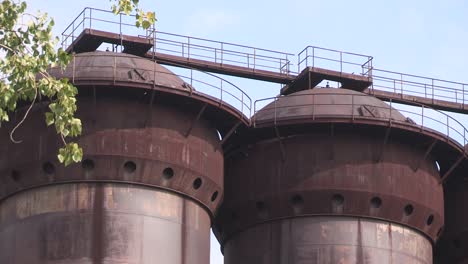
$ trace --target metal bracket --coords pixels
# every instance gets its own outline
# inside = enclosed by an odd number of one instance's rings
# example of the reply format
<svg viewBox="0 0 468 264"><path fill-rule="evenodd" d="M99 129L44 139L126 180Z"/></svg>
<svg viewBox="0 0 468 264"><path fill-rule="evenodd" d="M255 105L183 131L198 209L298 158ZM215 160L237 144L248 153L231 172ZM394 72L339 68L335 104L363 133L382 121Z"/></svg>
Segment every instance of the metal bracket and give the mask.
<svg viewBox="0 0 468 264"><path fill-rule="evenodd" d="M235 131L242 123L242 121L238 121L228 132L223 138L220 143L220 146L223 146L224 144ZM219 149L218 148L217 146L215 150Z"/></svg>
<svg viewBox="0 0 468 264"><path fill-rule="evenodd" d="M386 130L383 143L382 146L382 148L378 157L376 161L375 162L377 163L381 161L383 157L386 144L388 143L389 135L390 137L391 127L391 121L390 123Z"/></svg>
<svg viewBox="0 0 468 264"><path fill-rule="evenodd" d="M434 139L430 145L427 149L423 157L419 160L417 164L413 170L414 172L418 171L422 162L425 161L431 152L433 148L434 148L438 141L437 139Z"/></svg>
<svg viewBox="0 0 468 264"><path fill-rule="evenodd" d="M280 136L280 134L277 126L275 124L274 128L275 130L275 134L278 140L280 148L282 161L284 163L286 159L285 148L284 150L284 145Z"/></svg>
<svg viewBox="0 0 468 264"><path fill-rule="evenodd" d="M451 174L459 165L465 158L465 154L463 152L462 154L458 159L450 168L439 181L439 185L440 184L446 183L445 182Z"/></svg>
<svg viewBox="0 0 468 264"><path fill-rule="evenodd" d="M185 135L186 138L190 135L196 122L200 119L206 108L208 104L206 102L199 111L197 115L194 120L193 119L190 125L190 126Z"/></svg>

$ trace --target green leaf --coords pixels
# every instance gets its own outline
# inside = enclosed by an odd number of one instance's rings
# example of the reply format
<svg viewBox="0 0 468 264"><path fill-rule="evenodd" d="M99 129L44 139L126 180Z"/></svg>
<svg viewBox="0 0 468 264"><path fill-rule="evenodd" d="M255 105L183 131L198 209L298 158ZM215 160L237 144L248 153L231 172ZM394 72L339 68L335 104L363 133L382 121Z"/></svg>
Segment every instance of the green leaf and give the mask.
<svg viewBox="0 0 468 264"><path fill-rule="evenodd" d="M54 114L50 112L46 112L48 113L45 113L46 118L46 122L47 126L49 126L53 124L55 120L54 119Z"/></svg>

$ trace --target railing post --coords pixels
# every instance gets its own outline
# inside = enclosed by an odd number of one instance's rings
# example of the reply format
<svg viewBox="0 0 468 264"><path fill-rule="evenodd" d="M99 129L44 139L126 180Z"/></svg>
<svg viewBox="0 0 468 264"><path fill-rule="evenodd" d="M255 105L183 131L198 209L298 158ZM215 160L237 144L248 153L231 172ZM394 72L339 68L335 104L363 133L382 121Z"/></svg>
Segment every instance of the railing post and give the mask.
<svg viewBox="0 0 468 264"><path fill-rule="evenodd" d="M302 52L300 54L299 52L298 59L298 64L297 62L298 66L297 64L298 69L298 73L302 72L301 71L301 67L303 60L302 58L301 60L301 56ZM306 49L306 55L307 53L307 47ZM307 56L306 58L306 64L307 62Z"/></svg>
<svg viewBox="0 0 468 264"><path fill-rule="evenodd" d="M222 105L223 99L223 81L224 80L220 79L220 84L221 82L220 87L220 105Z"/></svg>
<svg viewBox="0 0 468 264"><path fill-rule="evenodd" d="M90 7L89 11L90 9L89 24L89 28L92 29L92 10ZM85 20L84 22L83 20L83 30L84 28Z"/></svg>
<svg viewBox="0 0 468 264"><path fill-rule="evenodd" d="M424 105L422 105L422 109L421 124L421 131L423 129L424 125Z"/></svg>
<svg viewBox="0 0 468 264"><path fill-rule="evenodd" d="M342 58L342 53L340 50L340 72L343 72L342 67L343 63Z"/></svg>
<svg viewBox="0 0 468 264"><path fill-rule="evenodd" d="M400 83L401 81L400 85L400 89L402 96L403 94L403 74L400 74Z"/></svg>
<svg viewBox="0 0 468 264"><path fill-rule="evenodd" d="M243 116L244 112L243 114L244 101L243 103L244 99L244 95L242 91L241 93L241 112Z"/></svg>
<svg viewBox="0 0 468 264"><path fill-rule="evenodd" d="M449 130L450 132L449 125L449 117L450 116L446 115L447 122L446 126L447 124L447 141L449 138Z"/></svg>
<svg viewBox="0 0 468 264"><path fill-rule="evenodd" d="M314 69L315 65L315 47L312 47L312 66Z"/></svg>
<svg viewBox="0 0 468 264"><path fill-rule="evenodd" d="M221 67L223 65L224 59L224 47L223 49L224 45L222 41L221 43Z"/></svg>
<svg viewBox="0 0 468 264"><path fill-rule="evenodd" d="M256 64L256 49L254 49L254 56L253 61L254 59L253 64L253 68L255 72Z"/></svg>
<svg viewBox="0 0 468 264"><path fill-rule="evenodd" d="M352 120L353 122L355 117L354 110L354 95L351 95L352 97L351 111L352 113Z"/></svg>
<svg viewBox="0 0 468 264"><path fill-rule="evenodd" d="M434 79L431 79L432 85L432 102L434 102Z"/></svg>
<svg viewBox="0 0 468 264"><path fill-rule="evenodd" d="M189 60L190 58L190 47L191 49L190 42L190 37L187 37L187 47L188 51L187 52Z"/></svg>
<svg viewBox="0 0 468 264"><path fill-rule="evenodd" d="M462 98L463 102L461 103L465 104L465 86L466 85L462 84Z"/></svg>

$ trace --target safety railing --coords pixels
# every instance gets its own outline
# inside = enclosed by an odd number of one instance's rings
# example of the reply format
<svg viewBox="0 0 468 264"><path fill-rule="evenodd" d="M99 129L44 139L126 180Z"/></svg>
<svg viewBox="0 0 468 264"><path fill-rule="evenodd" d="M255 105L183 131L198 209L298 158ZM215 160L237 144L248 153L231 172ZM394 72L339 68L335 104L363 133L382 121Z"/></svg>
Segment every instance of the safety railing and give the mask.
<svg viewBox="0 0 468 264"><path fill-rule="evenodd" d="M177 76L181 79L180 83L168 83L166 88L173 89L180 92L181 89L185 89L189 95L199 95L210 99L215 102L220 106L227 105L236 109L244 116L239 116L248 121L252 113L252 100L247 94L235 85L228 81L215 75L191 69L184 69L182 73L177 74L169 71L159 70L155 67L151 70L147 68L137 67L123 63L119 63L119 60L127 58L115 56L106 61L101 59L101 64L80 66L72 62L66 70L71 82L74 83L81 80L92 81L109 81L114 83L123 82L141 83L151 85L165 86L164 80L173 76ZM175 85L181 85L181 87L171 87ZM56 67L55 70L62 71Z"/></svg>
<svg viewBox="0 0 468 264"><path fill-rule="evenodd" d="M122 35L130 35L153 39L153 52L177 56L184 58L215 63L219 66L235 66L254 70L262 70L289 75L295 75L306 67L318 67L346 73L357 74L371 78L373 83L368 91L371 95L373 91L387 91L401 96L408 95L435 100L451 102L468 106L468 84L461 83L377 69L373 68L373 57L365 55L312 46L308 46L296 56L294 54L211 40L157 31L153 25L148 31L135 27L135 17L121 14L116 15L109 11L91 8L85 8L62 33L62 47L67 49L85 28L109 31L110 28ZM297 72L292 71L293 60L297 62Z"/></svg>
<svg viewBox="0 0 468 264"><path fill-rule="evenodd" d="M68 26L62 33L61 47L64 49L68 48L85 29L90 29L108 31L110 27L114 32L118 30L117 34L124 35L141 36L147 38L152 37L148 35L149 31L135 26L136 17L133 15L126 15L121 13L116 15L112 11L86 7ZM150 29L154 29L154 25L152 25ZM120 46L121 50L122 46Z"/></svg>
<svg viewBox="0 0 468 264"><path fill-rule="evenodd" d="M335 100L330 100L330 96L336 96L336 94L328 93L321 93L319 94L292 94L287 96L290 100L295 101L295 104L287 105L284 97L273 97L256 100L254 103L254 115L252 118L252 125L257 126L263 122L277 124L285 118L289 120L295 118L299 119L306 118L313 120L319 120L325 118L348 118L351 120L376 120L385 121L393 124L398 123L408 126L416 127L419 131L437 132L445 136L446 140L454 142L462 149L468 142L468 132L464 125L457 120L442 112L422 105L414 106L406 106L394 103L391 100L386 107L375 104L369 104L369 96L360 94L348 94L346 98L339 101ZM300 97L300 100L294 100L289 97ZM305 103L296 104L300 101ZM468 154L466 149L464 154ZM295 114L288 114L290 112Z"/></svg>
<svg viewBox="0 0 468 264"><path fill-rule="evenodd" d="M373 57L365 55L318 47L312 46L307 46L297 55L298 72L300 72L307 67L315 67L327 69L345 73L358 74L368 77L372 77L372 70L373 68L372 63Z"/></svg>
<svg viewBox="0 0 468 264"><path fill-rule="evenodd" d="M426 77L377 69L373 69L373 84L371 87L371 94L374 89L393 93L403 95L417 96L432 100L440 100L462 104L468 104L468 84L461 83Z"/></svg>
<svg viewBox="0 0 468 264"><path fill-rule="evenodd" d="M154 35L155 51L171 55L183 57L189 59L197 59L218 64L222 66L227 65L237 66L254 70L264 70L289 75L291 74L291 63L290 59L294 54L287 53L242 45L187 36L169 33L154 30L146 35Z"/></svg>
<svg viewBox="0 0 468 264"><path fill-rule="evenodd" d="M67 49L84 29L91 29L108 31L110 27L115 30L118 26L118 34L125 35L139 36L145 38L150 38L154 40L154 47L153 51L183 57L189 59L198 59L219 64L221 67L230 65L242 67L254 70L264 70L283 74L287 75L291 74L291 63L290 59L294 54L253 47L231 43L169 33L159 31L155 30L154 25L146 30L135 27L135 17L122 14L116 15L109 11L91 8L85 8L62 33L62 48Z"/></svg>

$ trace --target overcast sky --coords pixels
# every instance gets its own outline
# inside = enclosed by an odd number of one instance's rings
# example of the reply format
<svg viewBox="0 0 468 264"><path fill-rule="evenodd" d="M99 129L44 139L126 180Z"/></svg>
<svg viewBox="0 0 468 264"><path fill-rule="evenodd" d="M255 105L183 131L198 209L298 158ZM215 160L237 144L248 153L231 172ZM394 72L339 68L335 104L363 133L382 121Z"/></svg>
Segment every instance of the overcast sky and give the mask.
<svg viewBox="0 0 468 264"><path fill-rule="evenodd" d="M422 0L411 1L407 0L382 1L376 0L361 1L337 0L316 1L312 0L264 1L240 0L222 1L224 0L170 1L139 0L146 10L155 10L158 18L157 28L161 31L201 37L298 54L306 45L313 45L370 55L374 57L374 67L396 71L468 83L467 65L468 61L468 0L448 0L444 1ZM56 33L60 34L67 24L86 6L109 9L109 0L87 0L73 1L28 0L31 10L40 9L49 13L56 21ZM264 82L240 80L236 78L230 79L254 98L269 97L277 94L279 86ZM212 264L222 264L222 259L216 239L212 239ZM468 126L468 118L455 115L462 122Z"/></svg>

